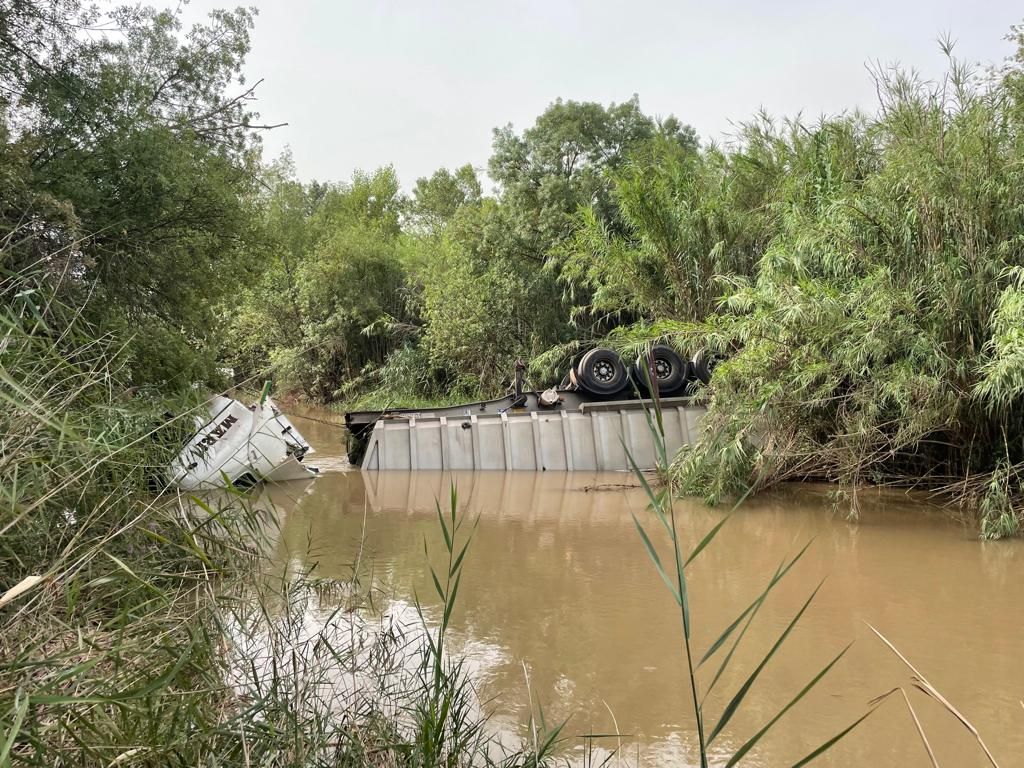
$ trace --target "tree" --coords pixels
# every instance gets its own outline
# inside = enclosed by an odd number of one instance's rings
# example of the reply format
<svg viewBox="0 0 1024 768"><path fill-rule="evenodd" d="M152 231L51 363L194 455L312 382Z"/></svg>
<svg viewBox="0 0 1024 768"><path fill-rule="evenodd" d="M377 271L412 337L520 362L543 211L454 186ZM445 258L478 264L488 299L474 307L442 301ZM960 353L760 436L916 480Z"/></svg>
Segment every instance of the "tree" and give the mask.
<svg viewBox="0 0 1024 768"><path fill-rule="evenodd" d="M822 477L839 481L852 499L864 481L909 482L942 487L961 477L957 493L984 512L982 534L996 537L1016 530L1022 496L1020 339L1013 327L1020 317L1020 270L1024 268L1020 131L1013 101L998 83L984 84L953 61L947 81L933 86L901 72L886 73L878 82L883 101L878 117L848 116L813 124L753 125L731 163L736 172L748 165L777 170L764 189L767 235L754 275L728 281L717 311L695 324L659 327L686 345L707 345L730 356L715 372L706 436L680 466L685 488L715 498L791 478Z"/></svg>
<svg viewBox="0 0 1024 768"><path fill-rule="evenodd" d="M250 235L251 206L259 148L248 103L253 90L242 83L240 71L248 46L252 15L246 10L212 12L209 22L184 31L178 14L137 7L116 8L108 20L117 30L88 37L67 32L83 21L102 29L104 21L71 1L49 5L20 1L0 32L0 46L17 57L3 72L9 119L5 154L25 157L19 220L34 220L32 247L8 250L8 270L47 265L48 279L98 327L113 330L128 340L132 381L184 385L212 374L219 321L212 310L219 298L245 280L243 245Z"/></svg>
<svg viewBox="0 0 1024 768"><path fill-rule="evenodd" d="M612 316L618 324L669 319L699 321L713 313L732 280L752 276L769 238L771 219L763 207L779 177L771 160L774 148L752 131L745 151L730 155L715 147L699 152L669 135L659 135L634 149L619 168L610 173L613 185L610 195L618 210L618 226L610 226L595 206L586 206L577 213L574 235L553 251L563 284L568 287L578 312Z"/></svg>
<svg viewBox="0 0 1024 768"><path fill-rule="evenodd" d="M494 131L493 153L489 163L490 176L501 186L502 201L508 208L509 225L516 236L516 248L521 257L542 262L550 248L572 234L574 213L582 206L591 206L603 222L613 222L616 217L616 208L610 194L611 185L607 173L621 167L630 152L662 131L682 146L691 149L696 147L695 133L671 116L660 129L656 121L641 112L638 97L606 107L595 103L556 100L520 137L510 125Z"/></svg>
<svg viewBox="0 0 1024 768"><path fill-rule="evenodd" d="M454 172L441 168L429 178L419 178L413 191L413 199L410 207L414 221L429 230L436 230L451 220L462 206L479 204L482 196L482 190L476 172L470 164L457 168Z"/></svg>
<svg viewBox="0 0 1024 768"><path fill-rule="evenodd" d="M518 259L503 238L507 232L501 203L489 197L480 204L462 207L440 237L419 244L430 252L420 259L416 278L421 290L421 314L424 325L422 340L432 365L461 392L495 394L510 380L516 359L530 359L561 339L564 315L559 293L547 274L531 262Z"/></svg>
<svg viewBox="0 0 1024 768"><path fill-rule="evenodd" d="M405 315L405 272L399 254L399 215L405 204L393 169L385 168L371 174L357 172L349 184L303 184L295 180L287 157L270 170L267 180L270 191L264 198L259 257L261 273L252 286L228 302L232 345L228 359L249 376L271 370L285 387L296 386L312 399L331 400L360 380L368 366L380 366L395 346L387 336L372 332L374 325L385 319L402 319Z"/></svg>

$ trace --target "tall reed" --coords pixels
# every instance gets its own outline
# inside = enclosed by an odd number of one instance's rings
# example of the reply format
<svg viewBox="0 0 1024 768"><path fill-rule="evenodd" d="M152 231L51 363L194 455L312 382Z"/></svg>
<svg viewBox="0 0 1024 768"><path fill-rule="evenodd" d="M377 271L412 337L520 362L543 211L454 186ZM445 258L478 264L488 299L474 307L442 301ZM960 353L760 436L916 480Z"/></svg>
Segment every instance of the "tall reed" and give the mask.
<svg viewBox="0 0 1024 768"><path fill-rule="evenodd" d="M648 390L653 393L650 410L645 406L648 428L655 447L655 473L661 482L658 488L653 487L644 471L639 468L624 441L623 445L633 473L647 494L650 510L667 537L671 553L668 566L664 564L647 526L633 513L633 520L647 554L672 596L679 610L682 638L682 649L687 665L687 678L684 682L689 691L696 728L698 756L701 768L708 768L712 746L741 708L764 669L783 645L815 598L821 584L814 589L755 667L744 674L745 678L714 720L708 720L705 704L710 693L714 690L733 663L734 654L770 593L807 551L807 544L793 557L781 562L761 593L732 620L702 654L693 645L693 618L686 570L713 541L731 516L726 515L686 552L677 522L673 490L669 481L669 457L666 449L664 424L656 382L647 370L646 382ZM736 765L755 748L787 712L818 684L849 650L849 643L810 678L808 682L766 723L726 757L725 768ZM870 710L848 726L827 740L795 764L802 767L828 750L871 714Z"/></svg>

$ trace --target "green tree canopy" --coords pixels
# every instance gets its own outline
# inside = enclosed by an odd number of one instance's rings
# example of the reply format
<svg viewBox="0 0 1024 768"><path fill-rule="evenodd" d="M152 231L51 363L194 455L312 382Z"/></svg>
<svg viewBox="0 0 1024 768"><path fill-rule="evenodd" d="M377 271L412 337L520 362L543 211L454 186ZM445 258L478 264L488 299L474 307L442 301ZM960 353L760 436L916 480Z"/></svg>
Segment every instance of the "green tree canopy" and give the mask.
<svg viewBox="0 0 1024 768"><path fill-rule="evenodd" d="M183 29L179 15L140 7L117 7L106 20L72 2L49 4L22 2L6 23L22 30L14 40L0 29L0 56L12 63L3 71L7 121L5 156L19 158L16 205L5 212L8 228L32 233L19 248L5 250L6 268L16 270L44 263L50 279L69 299L81 303L92 322L130 337L132 375L135 382L162 381L182 385L211 373L218 324L212 308L245 277L240 258L253 214L249 202L256 174L259 145L251 126L251 87L245 86L239 73L248 48L252 14L244 10L212 12L208 22ZM90 37L67 32L81 22L113 28ZM26 29L30 31L28 48L20 46Z"/></svg>
<svg viewBox="0 0 1024 768"><path fill-rule="evenodd" d="M606 173L620 167L631 152L660 132L686 148L696 148L696 138L693 130L671 117L661 125L641 111L638 96L627 101L605 107L597 103L556 100L531 126L518 136L510 125L494 130L493 153L489 163L490 176L501 186L503 203L507 206L509 223L516 237L516 246L523 257L543 261L549 249L572 233L574 213L582 206L592 206L602 220L608 222L615 218L616 210L610 194L611 183Z"/></svg>

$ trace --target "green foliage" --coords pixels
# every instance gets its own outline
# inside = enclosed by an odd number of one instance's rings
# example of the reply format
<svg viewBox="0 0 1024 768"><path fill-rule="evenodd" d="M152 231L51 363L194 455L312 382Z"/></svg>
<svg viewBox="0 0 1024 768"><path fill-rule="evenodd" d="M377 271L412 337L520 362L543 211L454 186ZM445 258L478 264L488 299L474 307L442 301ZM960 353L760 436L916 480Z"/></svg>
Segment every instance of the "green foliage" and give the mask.
<svg viewBox="0 0 1024 768"><path fill-rule="evenodd" d="M596 206L584 207L577 216L578 226L572 239L554 251L552 262L560 267L562 281L578 304L577 313L609 313L626 322L632 319L700 319L712 312L723 288L722 276L750 275L763 248L763 228L759 207L765 195L766 173L749 173L749 167L713 148L698 154L693 148L661 135L634 150L623 167L615 175L613 197L618 207L619 222L608 223Z"/></svg>
<svg viewBox="0 0 1024 768"><path fill-rule="evenodd" d="M592 204L601 220L611 223L617 214L606 174L624 163L629 152L659 133L659 124L640 110L639 99L635 96L627 102L605 106L596 103L556 100L520 137L510 125L494 131L493 153L489 163L490 176L501 185L517 247L523 255L542 261L550 247L572 234L574 213L582 206ZM693 130L671 117L660 128L666 139L681 147L692 148L697 145Z"/></svg>
<svg viewBox="0 0 1024 768"><path fill-rule="evenodd" d="M578 313L602 312L616 319L615 342L633 352L652 339L668 339L688 354L707 349L728 358L715 372L704 439L675 464L682 488L715 500L790 478L823 477L855 489L858 483L903 480L943 487L960 478L993 472L999 456L1012 467L1023 461L1021 317L1022 217L1020 62L1010 64L997 80L983 80L951 57L948 77L936 85L895 70L876 73L881 101L879 114L777 124L763 117L742 127L737 145L726 152L713 147L696 154L650 142L613 175L622 231L603 222L596 207L582 209L575 236L553 252ZM962 501L981 497L974 486L959 486Z"/></svg>
<svg viewBox="0 0 1024 768"><path fill-rule="evenodd" d="M452 172L446 169L439 169L429 178L418 178L413 194L411 208L414 219L429 230L441 228L456 215L462 206L478 204L483 196L481 186L472 165L465 165Z"/></svg>
<svg viewBox="0 0 1024 768"><path fill-rule="evenodd" d="M357 573L352 584L318 583L302 574L279 583L266 577L267 534L277 522L259 504L234 492L205 499L183 499L164 489L148 491L191 427L194 402L169 403L130 389L123 349L110 337L99 337L78 311L47 293L45 276L22 275L0 283L0 288L18 298L0 312L0 428L6 439L0 459L0 625L0 764L7 766L144 765L409 766L465 765L538 766L547 762L556 734L541 731L540 740L517 747L493 743L463 663L445 649L445 637L469 544L453 511L442 522L448 554L443 583L444 618L438 629L426 621L418 638L386 627L372 634L353 612L360 602ZM13 599L7 590L27 576L39 579ZM348 595L333 610L323 611L325 594ZM365 680L368 688L352 690L342 680ZM159 414L169 405L178 413L168 421ZM310 633L310 614L316 610L318 631Z"/></svg>
<svg viewBox="0 0 1024 768"><path fill-rule="evenodd" d="M496 132L490 173L502 187L495 196L485 196L475 169L467 165L419 179L410 197L402 195L391 169L357 175L350 184L297 183L287 157L265 170L255 244L250 244L249 267L255 274L242 290L222 301L222 314L231 318L223 358L245 379L271 370L284 387L298 389L311 399L396 403L493 396L506 387L516 360L538 359L554 346L571 343L577 335L555 268L544 268L547 255L572 232L576 210L581 203L599 201L606 222L616 221L617 204L612 197L610 172L624 164L629 153L655 140L668 151L692 152L697 143L691 130L672 117L659 124L641 112L636 98L618 106L556 101L520 137L509 127ZM564 373L538 364L539 385Z"/></svg>
<svg viewBox="0 0 1024 768"><path fill-rule="evenodd" d="M393 346L389 338L372 332L371 326L384 318L402 318L406 312L403 291L404 272L399 253L399 214L401 203L397 179L389 167L370 175L357 174L349 185L300 184L292 179L287 161L274 170L278 176L264 203L265 216L262 223L261 272L252 284L226 302L226 314L230 314L229 334L232 350L228 357L244 376L258 375L269 364L285 386L298 386L310 397L325 400L334 399L343 383L360 376L368 365L381 364Z"/></svg>
<svg viewBox="0 0 1024 768"><path fill-rule="evenodd" d="M4 127L0 132L5 169L0 183L14 194L4 199L0 232L18 227L22 235L5 248L3 267L14 272L44 261L64 299L81 305L92 323L128 341L128 361L135 384L163 382L172 388L212 375L218 324L214 308L220 297L235 289L242 243L247 239L252 212L246 198L253 182L258 146L250 127L252 116L240 74L252 21L249 11L213 12L208 22L183 31L179 15L140 7L115 9L108 20L74 2L42 3L17 2L0 39L0 58L12 63L0 72ZM116 25L118 34L81 35L79 26Z"/></svg>
<svg viewBox="0 0 1024 768"><path fill-rule="evenodd" d="M981 536L987 539L996 539L1016 535L1021 525L1019 510L1020 506L1021 485L1020 466L1010 466L1003 459L987 477L978 505L981 521Z"/></svg>
<svg viewBox="0 0 1024 768"><path fill-rule="evenodd" d="M736 354L718 373L708 439L686 466L690 479L711 473L713 482L697 481L714 495L793 475L824 474L853 484L882 476L956 475L986 469L1004 428L1021 422L1007 415L1020 407L1014 372L1015 269L1021 262L1020 133L1005 112L1005 96L970 79L954 62L948 84L935 88L897 74L882 80L883 111L879 119L842 118L789 137L789 172L776 194L773 237L759 264L758 276L729 295L725 313L706 322ZM1012 426L1010 444L1020 444L1018 427Z"/></svg>
<svg viewBox="0 0 1024 768"><path fill-rule="evenodd" d="M197 519L191 511L146 492L179 445L192 420L188 402L175 403L179 418L166 424L159 414L170 404L130 388L123 347L85 322L78 308L66 306L47 289L47 276L22 275L2 282L0 288L18 297L0 313L0 379L4 381L0 426L6 444L0 463L0 568L5 575L4 590L27 576L42 577L36 586L0 610L0 714L9 755L19 762L58 765L109 762L131 745L149 741L153 751L174 754L188 739L175 725L186 712L194 712L196 725L208 725L213 714L206 704L219 670L211 658L216 639L209 634L211 609L198 601L223 565L226 551L237 551L250 531L238 520Z"/></svg>
<svg viewBox="0 0 1024 768"><path fill-rule="evenodd" d="M1009 268L1005 276L1008 284L999 294L991 318L991 335L986 342L985 351L987 356L980 370L981 375L975 385L975 396L985 402L992 411L1007 412L1024 396L1024 268L1015 266Z"/></svg>
<svg viewBox="0 0 1024 768"><path fill-rule="evenodd" d="M34 573L70 546L83 543L109 526L115 526L122 509L110 510L112 501L126 488L144 489L176 452L173 427L168 429L170 443L149 439L146 433L160 423L161 401L144 391L132 393L124 363L124 351L114 337L99 335L70 308L48 293L44 281L24 275L1 282L0 287L17 297L0 312L0 379L3 385L0 431L7 441L0 462L0 502L3 516L0 530L16 529L0 538L0 564L8 575Z"/></svg>
<svg viewBox="0 0 1024 768"><path fill-rule="evenodd" d="M490 393L507 384L517 358L529 359L557 339L562 319L560 302L549 279L535 266L516 259L504 250L500 241L490 250L488 241L504 232L503 214L498 203L486 199L482 204L463 209L441 237L420 247L430 248L430 257L418 274L418 282L422 285L421 314L424 325L422 341L435 368L445 371L446 378L457 389Z"/></svg>

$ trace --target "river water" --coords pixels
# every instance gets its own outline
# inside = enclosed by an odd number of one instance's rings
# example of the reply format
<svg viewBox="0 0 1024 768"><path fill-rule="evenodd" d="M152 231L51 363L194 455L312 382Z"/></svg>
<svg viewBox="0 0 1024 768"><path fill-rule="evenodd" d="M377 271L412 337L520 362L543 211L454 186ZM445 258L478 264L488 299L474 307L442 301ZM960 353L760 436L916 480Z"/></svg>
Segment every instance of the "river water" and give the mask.
<svg viewBox="0 0 1024 768"><path fill-rule="evenodd" d="M346 467L341 428L296 417L296 424L319 452L308 460L325 470L313 483L281 485L266 491L281 521L276 557L292 567L314 568L318 577L348 579L357 558L395 603L407 605L415 593L428 604L433 594L423 545L438 553L443 547L434 499L445 505L452 481L457 485L460 511L477 522L453 621L455 644L470 660L481 696L497 727L520 734L533 702L542 704L548 723L567 719L565 752L582 756L586 734L623 734L593 740L599 747L619 750L611 765L694 765L692 708L678 610L642 546L631 515L645 522L659 547L667 541L629 475L582 473L361 473ZM939 691L975 725L1001 766L1024 765L1024 541L985 542L928 501L894 492L867 492L858 524L832 511L827 487L795 486L756 497L734 512L714 541L688 569L694 646L701 653L756 598L781 562L810 542L806 553L768 597L704 708L711 724L817 585L824 584L801 620L761 673L739 711L713 745L716 755L728 755L761 727L849 642L854 644L824 680L786 715L742 765L789 766L868 710L869 700L902 685L942 766L989 766L973 735L935 702L913 688L909 671L867 626L876 626ZM897 693L815 766L931 766L906 704ZM684 499L676 507L682 540L693 546L727 512ZM715 672L717 655L698 675L705 687Z"/></svg>

